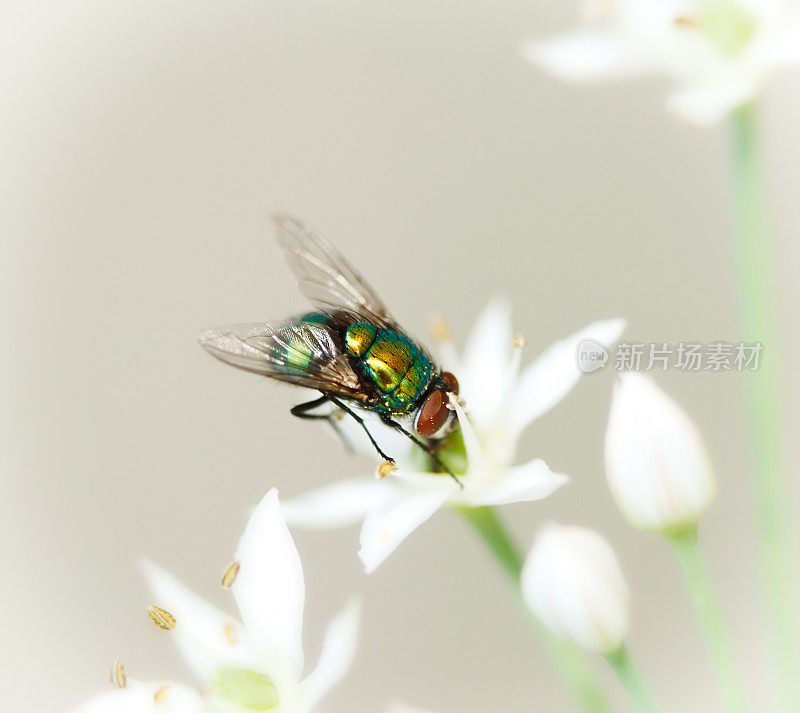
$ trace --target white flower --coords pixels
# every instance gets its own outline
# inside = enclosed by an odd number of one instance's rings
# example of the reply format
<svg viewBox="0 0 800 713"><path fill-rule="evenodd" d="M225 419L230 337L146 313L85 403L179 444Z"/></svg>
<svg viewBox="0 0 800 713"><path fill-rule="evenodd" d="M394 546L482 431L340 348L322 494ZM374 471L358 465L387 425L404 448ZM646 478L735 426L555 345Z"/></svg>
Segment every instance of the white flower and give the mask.
<svg viewBox="0 0 800 713"><path fill-rule="evenodd" d="M280 510L277 491L273 489L264 498L252 515L240 540L235 560L239 568L231 587L242 618L240 622L187 590L173 577L152 563L142 564L158 606L174 618L176 627L170 633L186 661L206 690L210 708L216 713L248 713L252 711L269 711L273 713L307 713L343 676L353 660L358 624L358 607L353 602L329 624L318 665L312 673L303 679L302 625L305 590L300 560Z"/></svg>
<svg viewBox="0 0 800 713"><path fill-rule="evenodd" d="M318 528L343 526L363 520L359 554L367 571L372 571L414 530L445 504L464 506L498 505L543 499L567 481L566 476L553 473L541 459L513 466L519 436L533 420L547 411L569 393L581 374L577 366L577 345L588 339L610 346L620 335L625 323L619 319L597 322L551 347L520 373L522 339L513 337L508 303L496 299L482 312L470 336L462 359L458 357L450 344L443 345L443 366L459 378L460 392L469 410L468 418L459 404L454 404L462 433L467 459L465 472L460 476L463 490L445 475L419 471L419 449L406 438L380 424L375 418L368 425L387 453L395 458L400 469L381 481L364 478L342 481L284 503L284 512L291 525ZM363 450L374 454L362 433L345 419L341 423L350 439Z"/></svg>
<svg viewBox="0 0 800 713"><path fill-rule="evenodd" d="M585 5L586 26L561 37L532 44L526 51L527 57L555 75L565 79L588 81L621 78L655 72L670 76L679 86L668 98L668 108L698 127L712 124L737 107L755 98L763 89L770 76L779 68L800 63L800 7L787 0L590 0Z"/></svg>
<svg viewBox="0 0 800 713"><path fill-rule="evenodd" d="M646 530L661 531L695 524L712 500L716 491L715 481L707 454L696 428L682 409L648 378L640 374L626 373L615 387L605 440L606 473L611 492L624 516L635 527Z"/></svg>
<svg viewBox="0 0 800 713"><path fill-rule="evenodd" d="M173 683L144 683L129 679L126 686L97 695L86 702L73 709L72 713L206 713L206 708L200 695L192 689Z"/></svg>
<svg viewBox="0 0 800 713"><path fill-rule="evenodd" d="M607 541L591 529L580 527L570 527L551 523L543 528L525 562L521 578L523 595L528 605L538 618L556 635L594 651L609 653L617 650L622 644L628 628L629 594L617 558Z"/></svg>

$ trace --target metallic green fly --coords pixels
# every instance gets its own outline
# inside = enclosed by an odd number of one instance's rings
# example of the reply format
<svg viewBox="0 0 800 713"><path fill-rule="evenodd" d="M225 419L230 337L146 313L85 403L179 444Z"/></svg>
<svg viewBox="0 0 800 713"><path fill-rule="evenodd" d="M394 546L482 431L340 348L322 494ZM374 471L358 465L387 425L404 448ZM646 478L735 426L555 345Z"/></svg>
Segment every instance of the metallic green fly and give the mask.
<svg viewBox="0 0 800 713"><path fill-rule="evenodd" d="M316 310L295 319L229 326L200 333L199 342L210 354L233 366L294 385L318 390L322 396L291 408L291 413L298 418L327 420L335 429L337 413L317 411L328 404L353 418L362 427L382 459L394 463L376 441L358 410L375 412L383 423L402 433L425 451L439 468L458 480L436 455L438 439L447 434L453 422L448 393L458 394L458 382L451 373L440 370L426 351L408 336L392 317L375 291L327 240L302 223L288 216L275 217L278 242L301 290Z"/></svg>

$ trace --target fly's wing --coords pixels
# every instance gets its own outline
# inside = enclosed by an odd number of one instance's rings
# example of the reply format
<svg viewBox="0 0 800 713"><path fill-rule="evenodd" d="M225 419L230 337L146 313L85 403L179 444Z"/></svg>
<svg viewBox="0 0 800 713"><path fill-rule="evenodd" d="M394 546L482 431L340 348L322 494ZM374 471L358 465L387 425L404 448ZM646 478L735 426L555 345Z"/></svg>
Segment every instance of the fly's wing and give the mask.
<svg viewBox="0 0 800 713"><path fill-rule="evenodd" d="M316 306L326 313L335 315L339 311L345 311L362 319L380 326L397 326L383 302L375 291L330 242L302 222L289 216L275 216L274 220L279 244L303 294Z"/></svg>
<svg viewBox="0 0 800 713"><path fill-rule="evenodd" d="M323 325L298 321L275 321L267 323L243 324L205 331L197 337L201 345L212 355L226 363L244 370L264 375L289 384L315 389L356 401L363 401L365 397L360 390L360 381L346 357L337 347L331 335Z"/></svg>

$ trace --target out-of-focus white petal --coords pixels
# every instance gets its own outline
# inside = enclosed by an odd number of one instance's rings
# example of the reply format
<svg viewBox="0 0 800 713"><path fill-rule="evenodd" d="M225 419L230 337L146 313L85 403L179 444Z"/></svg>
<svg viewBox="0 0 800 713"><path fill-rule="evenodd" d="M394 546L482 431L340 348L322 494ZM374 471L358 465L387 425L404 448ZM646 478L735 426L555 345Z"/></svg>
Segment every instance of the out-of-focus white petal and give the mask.
<svg viewBox="0 0 800 713"><path fill-rule="evenodd" d="M400 497L382 508L368 514L364 521L361 532L359 555L367 573L373 572L399 545L406 537L435 513L450 496L450 490L446 492L414 494Z"/></svg>
<svg viewBox="0 0 800 713"><path fill-rule="evenodd" d="M171 683L143 683L129 679L125 689L116 689L98 695L73 709L71 713L206 713L203 701L197 692L187 687ZM158 693L158 704L155 700Z"/></svg>
<svg viewBox="0 0 800 713"><path fill-rule="evenodd" d="M631 524L642 529L663 531L696 523L715 496L716 486L708 456L699 434L685 412L647 377L641 374L628 373L621 375L620 383L615 387L605 440L606 475L611 492L622 513Z"/></svg>
<svg viewBox="0 0 800 713"><path fill-rule="evenodd" d="M408 461L414 444L404 435L383 423L374 412L361 411L359 415L363 418L368 429L382 449L386 453L396 460L401 465L405 465ZM376 449L369 440L362 426L349 416L345 415L337 422L337 426L350 447L357 452L373 460L377 457Z"/></svg>
<svg viewBox="0 0 800 713"><path fill-rule="evenodd" d="M330 624L326 632L321 655L316 668L302 683L304 704L308 710L313 710L319 701L342 679L349 669L355 656L358 635L360 614L360 602L352 600Z"/></svg>
<svg viewBox="0 0 800 713"><path fill-rule="evenodd" d="M693 85L679 89L668 96L667 103L667 108L692 125L701 128L709 126L719 121L732 110L752 99L757 91L756 87L749 83L720 83L712 84Z"/></svg>
<svg viewBox="0 0 800 713"><path fill-rule="evenodd" d="M395 703L387 707L386 713L432 713L431 711L414 707L410 707L402 704Z"/></svg>
<svg viewBox="0 0 800 713"><path fill-rule="evenodd" d="M289 500L282 503L282 512L287 522L292 526L315 529L342 527L360 522L369 511L385 503L393 494L386 484L367 477L341 481Z"/></svg>
<svg viewBox="0 0 800 713"><path fill-rule="evenodd" d="M582 374L578 366L577 354L579 345L588 340L607 348L611 347L617 340L625 328L625 319L610 319L594 322L585 328L554 344L523 370L516 388L511 396L508 408L508 415L512 436L515 440L528 424L558 403L575 385Z"/></svg>
<svg viewBox="0 0 800 713"><path fill-rule="evenodd" d="M523 595L529 607L549 629L561 637L592 650L604 653L614 652L622 643L628 627L629 594L617 559L609 544L594 531L581 527L568 527L551 523L545 527L539 535L524 565L521 580Z"/></svg>
<svg viewBox="0 0 800 713"><path fill-rule="evenodd" d="M800 22L796 18L783 28L782 32L774 37L763 49L764 57L764 61L775 65L781 67L791 66L800 63Z"/></svg>
<svg viewBox="0 0 800 713"><path fill-rule="evenodd" d="M459 381L460 393L468 404L472 417L480 424L489 423L495 417L505 398L508 387L508 369L512 344L512 330L510 318L511 308L507 299L493 298L479 316L468 338L464 352L460 371L456 375Z"/></svg>
<svg viewBox="0 0 800 713"><path fill-rule="evenodd" d="M218 666L223 663L241 661L247 657L245 637L238 622L186 588L173 576L150 561L145 560L140 564L154 597L156 605L166 610L175 618L177 625L170 635L187 663L200 680L209 680ZM231 644L226 629L233 633L235 645Z"/></svg>
<svg viewBox="0 0 800 713"><path fill-rule="evenodd" d="M569 480L568 476L552 472L543 460L538 459L525 464L509 469L507 477L494 489L473 499L472 504L479 506L486 505L499 505L536 500L547 497Z"/></svg>
<svg viewBox="0 0 800 713"><path fill-rule="evenodd" d="M545 70L562 79L582 81L611 80L637 76L653 69L653 62L649 55L639 44L620 34L610 31L588 29L576 31L550 40L530 44L524 51L525 57Z"/></svg>
<svg viewBox="0 0 800 713"><path fill-rule="evenodd" d="M253 648L264 661L285 671L298 680L303 667L302 624L305 591L302 568L299 556L280 510L277 491L273 488L265 496L252 515L239 542L236 559L241 565L232 588Z"/></svg>

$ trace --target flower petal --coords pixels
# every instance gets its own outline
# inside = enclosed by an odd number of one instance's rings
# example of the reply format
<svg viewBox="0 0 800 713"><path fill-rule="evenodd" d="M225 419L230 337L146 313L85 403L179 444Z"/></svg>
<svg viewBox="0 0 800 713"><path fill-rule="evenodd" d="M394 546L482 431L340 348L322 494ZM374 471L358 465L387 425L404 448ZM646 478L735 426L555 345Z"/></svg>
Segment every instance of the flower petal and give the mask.
<svg viewBox="0 0 800 713"><path fill-rule="evenodd" d="M170 683L143 683L129 679L125 688L112 690L95 696L72 710L73 713L204 713L205 709L202 699L196 691L187 687ZM156 703L156 693L160 699Z"/></svg>
<svg viewBox="0 0 800 713"><path fill-rule="evenodd" d="M341 481L318 489L282 503L282 512L289 525L306 528L319 529L343 527L360 522L369 511L383 504L393 497L391 490L383 483L370 478L363 478Z"/></svg>
<svg viewBox="0 0 800 713"><path fill-rule="evenodd" d="M509 424L515 440L529 423L550 409L564 397L575 385L582 373L578 367L577 352L579 345L588 339L604 347L608 348L618 339L625 327L625 321L621 319L611 319L592 323L585 328L554 344L525 369L520 377L518 385L511 396L509 406Z"/></svg>
<svg viewBox="0 0 800 713"><path fill-rule="evenodd" d="M465 347L460 371L457 374L461 393L467 402L471 416L480 424L488 423L492 421L503 403L508 387L507 383L512 342L511 309L509 301L501 298L493 298L479 316L470 334Z"/></svg>
<svg viewBox="0 0 800 713"><path fill-rule="evenodd" d="M382 508L368 514L364 521L361 532L359 556L367 573L373 572L399 545L409 534L434 514L451 495L451 491L437 493L426 493L400 497Z"/></svg>
<svg viewBox="0 0 800 713"><path fill-rule="evenodd" d="M731 111L754 97L757 89L749 83L722 83L693 85L677 90L669 95L667 101L667 108L692 125L700 128L704 128L716 123Z"/></svg>
<svg viewBox="0 0 800 713"><path fill-rule="evenodd" d="M349 669L355 656L360 616L360 602L352 599L344 609L329 625L325 635L322 651L317 667L302 683L305 707L309 710L313 710L320 700L342 679Z"/></svg>
<svg viewBox="0 0 800 713"><path fill-rule="evenodd" d="M377 414L373 412L363 411L360 414L373 437L383 450L400 464L405 464L409 459L414 444L405 436L382 422ZM338 429L347 443L353 450L374 460L377 454L363 427L352 418L345 415L337 424Z"/></svg>
<svg viewBox="0 0 800 713"><path fill-rule="evenodd" d="M604 653L612 652L621 645L628 628L629 594L619 563L611 546L598 533L583 527L569 527L550 523L542 529L525 561L521 576L521 587L526 604L548 628L559 636L592 650Z"/></svg>
<svg viewBox="0 0 800 713"><path fill-rule="evenodd" d="M529 463L511 468L508 477L498 486L492 490L476 498L471 503L477 506L486 505L499 505L543 499L568 482L569 477L562 474L553 473L543 460L537 459Z"/></svg>
<svg viewBox="0 0 800 713"><path fill-rule="evenodd" d="M241 625L229 616L186 588L173 576L150 561L144 560L141 564L141 568L153 593L156 605L165 609L175 618L177 624L171 636L186 662L201 681L207 681L212 677L215 670L221 663L246 660L247 656ZM232 632L235 644L231 644L231 636L225 631Z"/></svg>
<svg viewBox="0 0 800 713"><path fill-rule="evenodd" d="M467 457L467 472L485 471L487 467L486 458L483 448L473 427L463 408L459 402L457 397L451 393L449 395L451 405L455 410L464 443L464 446Z"/></svg>
<svg viewBox="0 0 800 713"><path fill-rule="evenodd" d="M653 69L653 62L649 55L640 45L621 35L614 32L599 30L580 30L546 41L533 43L526 48L523 53L526 58L558 78L576 81L590 81L622 79L640 75Z"/></svg>
<svg viewBox="0 0 800 713"><path fill-rule="evenodd" d="M252 515L240 540L236 557L241 566L232 588L253 648L272 666L278 666L298 681L303 666L302 625L305 591L303 575L300 559L280 509L277 490L273 488L265 496Z"/></svg>

